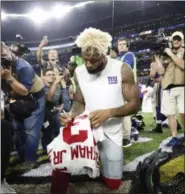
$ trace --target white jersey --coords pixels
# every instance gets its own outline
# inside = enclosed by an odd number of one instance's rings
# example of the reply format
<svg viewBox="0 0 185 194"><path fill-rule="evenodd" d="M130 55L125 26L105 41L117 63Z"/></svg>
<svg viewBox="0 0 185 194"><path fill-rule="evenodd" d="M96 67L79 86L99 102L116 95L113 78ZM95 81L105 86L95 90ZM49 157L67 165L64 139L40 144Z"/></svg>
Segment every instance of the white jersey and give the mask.
<svg viewBox="0 0 185 194"><path fill-rule="evenodd" d="M145 90L143 90L144 97L143 98L142 108L142 112L147 112L145 113L149 112L153 112L153 108L154 108L153 104L152 100L153 102L153 88L149 86L146 88L145 86Z"/></svg>
<svg viewBox="0 0 185 194"><path fill-rule="evenodd" d="M74 121L72 121L69 125L65 127L60 129L60 134L47 146L47 150L52 168L74 175L87 174L92 178L99 176L99 168L97 164L97 161L99 157L99 154L95 139L94 138L92 130L91 131L90 121L87 114L81 114L80 116L76 117Z"/></svg>
<svg viewBox="0 0 185 194"><path fill-rule="evenodd" d="M104 70L96 74L89 74L85 66L85 65L76 68L76 71L77 79L85 101L85 107L87 111L94 111L102 109L116 108L124 105L124 101L122 93L122 76L121 74L122 62L119 61L115 59L111 59L110 57L106 57L108 58L108 62ZM109 138L115 143L121 146L122 144L122 138L123 134L122 131L122 118L111 118L102 125L103 130L106 136Z"/></svg>

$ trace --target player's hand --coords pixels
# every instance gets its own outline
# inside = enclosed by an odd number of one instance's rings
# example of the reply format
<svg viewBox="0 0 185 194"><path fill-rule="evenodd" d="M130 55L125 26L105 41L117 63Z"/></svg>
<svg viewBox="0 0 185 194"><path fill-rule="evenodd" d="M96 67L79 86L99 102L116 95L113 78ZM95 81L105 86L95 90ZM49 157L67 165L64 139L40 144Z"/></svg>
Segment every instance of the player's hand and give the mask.
<svg viewBox="0 0 185 194"><path fill-rule="evenodd" d="M94 128L95 129L99 127L106 121L110 118L111 118L111 110L109 109L103 109L105 110L100 110L94 111L90 113L89 117L91 124L92 128Z"/></svg>
<svg viewBox="0 0 185 194"><path fill-rule="evenodd" d="M173 55L173 53L171 49L169 48L167 48L163 51L169 56Z"/></svg>
<svg viewBox="0 0 185 194"><path fill-rule="evenodd" d="M73 119L72 115L68 114L69 113L65 113L61 115L60 120L61 124L65 126L69 124Z"/></svg>

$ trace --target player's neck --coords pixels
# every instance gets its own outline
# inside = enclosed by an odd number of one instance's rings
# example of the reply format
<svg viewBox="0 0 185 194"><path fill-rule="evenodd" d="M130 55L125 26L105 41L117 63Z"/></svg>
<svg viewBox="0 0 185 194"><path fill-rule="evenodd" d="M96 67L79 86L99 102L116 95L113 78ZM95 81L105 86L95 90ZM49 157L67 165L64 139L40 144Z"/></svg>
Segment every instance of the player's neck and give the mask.
<svg viewBox="0 0 185 194"><path fill-rule="evenodd" d="M106 68L108 61L107 57L105 57L105 59L102 64L102 68L101 71L102 71Z"/></svg>

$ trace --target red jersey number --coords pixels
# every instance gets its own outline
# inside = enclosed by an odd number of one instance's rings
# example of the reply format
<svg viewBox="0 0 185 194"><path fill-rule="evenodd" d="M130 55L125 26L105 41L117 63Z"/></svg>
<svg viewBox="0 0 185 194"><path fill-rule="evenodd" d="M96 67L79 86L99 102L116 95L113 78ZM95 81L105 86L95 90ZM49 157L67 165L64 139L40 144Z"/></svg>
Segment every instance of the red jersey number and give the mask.
<svg viewBox="0 0 185 194"><path fill-rule="evenodd" d="M77 135L72 135L71 132L71 127L77 124L75 123L70 125L69 125L63 129L63 139L65 143L70 144L74 143L83 142L86 140L87 140L88 136L88 134L87 130L79 130L79 134Z"/></svg>

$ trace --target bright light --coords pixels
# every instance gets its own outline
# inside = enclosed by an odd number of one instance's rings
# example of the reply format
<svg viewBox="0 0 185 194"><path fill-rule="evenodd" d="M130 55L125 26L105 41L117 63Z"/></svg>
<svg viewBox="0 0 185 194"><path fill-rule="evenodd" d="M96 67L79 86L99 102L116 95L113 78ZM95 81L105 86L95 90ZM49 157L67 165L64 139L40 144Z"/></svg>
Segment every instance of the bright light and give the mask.
<svg viewBox="0 0 185 194"><path fill-rule="evenodd" d="M83 7L87 4L94 3L94 1L89 1L85 2L78 3L75 5L73 6L77 8L82 8Z"/></svg>
<svg viewBox="0 0 185 194"><path fill-rule="evenodd" d="M56 18L59 18L63 16L72 10L72 6L63 6L61 5L59 6L60 5L56 6L52 9L52 11L51 15Z"/></svg>
<svg viewBox="0 0 185 194"><path fill-rule="evenodd" d="M9 14L2 12L1 13L1 19L3 20L7 18L8 17L16 18L17 17L26 17L30 19L36 23L36 24L40 24L44 22L50 18L54 17L56 18L60 18L65 15L73 9L76 8L81 8L88 4L93 3L95 2L93 1L89 1L85 2L77 3L76 5L72 6L64 6L60 5L56 6L50 11L45 11L40 8L37 8L30 12L31 13L21 14Z"/></svg>
<svg viewBox="0 0 185 194"><path fill-rule="evenodd" d="M40 24L46 21L50 16L51 15L47 12L46 12L39 8L37 8L35 9L28 14L27 17L28 17L37 24Z"/></svg>
<svg viewBox="0 0 185 194"><path fill-rule="evenodd" d="M7 14L5 12L1 12L1 19L4 20L7 18Z"/></svg>

